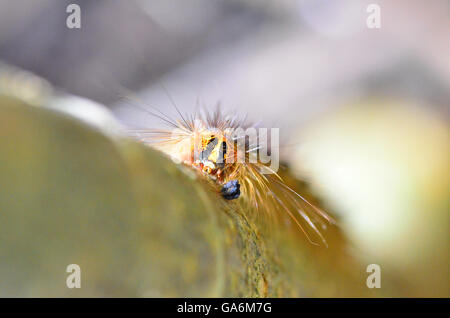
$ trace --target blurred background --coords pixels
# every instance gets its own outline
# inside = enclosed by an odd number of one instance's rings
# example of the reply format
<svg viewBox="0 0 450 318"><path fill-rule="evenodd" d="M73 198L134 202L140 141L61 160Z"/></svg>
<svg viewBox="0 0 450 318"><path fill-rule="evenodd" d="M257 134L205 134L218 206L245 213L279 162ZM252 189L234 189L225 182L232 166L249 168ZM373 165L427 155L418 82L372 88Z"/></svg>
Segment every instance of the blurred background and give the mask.
<svg viewBox="0 0 450 318"><path fill-rule="evenodd" d="M449 226L450 162L449 117L450 95L450 3L446 0L423 1L417 0L378 1L352 0L341 1L323 0L210 0L122 1L0 0L0 91L32 99L45 95L78 96L84 98L68 103L58 100L58 107L87 113L84 102L108 108L120 124L130 128L148 128L160 125L159 120L146 115L130 104L137 103L152 106L172 116L177 115L170 99L185 113L193 112L198 103L212 108L219 100L224 109L243 114L267 127L279 127L283 145L281 157L292 169L297 177L310 183L327 208L335 212L351 242L351 252L363 262L389 268L413 287L410 295L450 296ZM81 6L81 29L66 28L66 8L71 2ZM373 2L381 7L381 28L367 28L366 21L370 14L365 10ZM102 110L89 115L114 120ZM136 101L123 100L124 95Z"/></svg>

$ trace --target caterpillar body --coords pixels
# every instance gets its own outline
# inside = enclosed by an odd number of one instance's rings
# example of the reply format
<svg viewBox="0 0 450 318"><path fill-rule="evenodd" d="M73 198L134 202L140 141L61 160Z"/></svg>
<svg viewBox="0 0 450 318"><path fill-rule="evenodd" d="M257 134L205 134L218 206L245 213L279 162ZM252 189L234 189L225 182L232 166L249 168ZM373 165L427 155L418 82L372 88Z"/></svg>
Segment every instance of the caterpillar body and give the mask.
<svg viewBox="0 0 450 318"><path fill-rule="evenodd" d="M286 184L276 171L257 157L260 152L271 153L270 145L261 143L261 137L257 133L255 138L250 138L245 133L250 129L258 127L235 115L224 114L218 104L214 112L196 112L189 116L183 115L174 104L179 116L179 119L173 119L158 110L153 111L139 107L142 110L160 119L168 125L168 129L155 129L133 130L139 139L143 142L171 157L176 162L187 165L205 177L213 180L219 186L222 197L227 200L239 199L244 201L254 213L273 219L275 214L280 215L286 220L300 229L312 244L328 246L322 231L327 225L336 222L329 215L314 205Z"/></svg>

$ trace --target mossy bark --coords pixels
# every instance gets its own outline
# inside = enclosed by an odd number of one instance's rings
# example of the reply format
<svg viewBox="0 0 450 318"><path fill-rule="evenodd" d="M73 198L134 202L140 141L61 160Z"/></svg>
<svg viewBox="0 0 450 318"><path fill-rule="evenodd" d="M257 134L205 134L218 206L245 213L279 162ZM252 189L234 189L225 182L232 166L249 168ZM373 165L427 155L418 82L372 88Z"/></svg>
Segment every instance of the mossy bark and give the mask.
<svg viewBox="0 0 450 318"><path fill-rule="evenodd" d="M365 287L365 267L338 252L344 250L342 240L326 249L318 250L297 242L288 236L275 239L263 234L239 201L224 201L214 188L188 168L174 163L154 150L128 139L107 137L98 130L60 113L43 108L29 106L17 100L0 97L0 296L48 296L52 297L107 296L147 296L151 297L184 296L206 297L225 296L235 297L326 296L370 295ZM68 264L78 264L81 269L81 289L69 289L66 285Z"/></svg>

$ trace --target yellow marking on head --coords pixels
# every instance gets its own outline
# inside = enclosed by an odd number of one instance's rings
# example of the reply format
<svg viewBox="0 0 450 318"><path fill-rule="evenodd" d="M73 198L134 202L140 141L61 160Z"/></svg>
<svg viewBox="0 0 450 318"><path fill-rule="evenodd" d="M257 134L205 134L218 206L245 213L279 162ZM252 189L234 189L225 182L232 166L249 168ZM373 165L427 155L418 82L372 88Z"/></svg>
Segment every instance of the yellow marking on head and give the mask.
<svg viewBox="0 0 450 318"><path fill-rule="evenodd" d="M208 160L209 160L215 163L224 163L225 159L225 153L223 150L223 143L225 140L225 138L223 137L215 137L219 140L218 141L216 145L213 149L209 156L208 155Z"/></svg>

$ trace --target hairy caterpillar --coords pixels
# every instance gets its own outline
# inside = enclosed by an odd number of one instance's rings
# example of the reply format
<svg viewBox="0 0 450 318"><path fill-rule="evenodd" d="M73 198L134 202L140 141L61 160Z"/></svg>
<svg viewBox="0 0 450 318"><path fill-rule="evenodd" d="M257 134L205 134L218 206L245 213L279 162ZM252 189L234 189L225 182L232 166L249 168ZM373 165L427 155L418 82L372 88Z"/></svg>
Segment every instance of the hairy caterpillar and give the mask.
<svg viewBox="0 0 450 318"><path fill-rule="evenodd" d="M191 167L205 177L213 180L219 186L222 197L227 200L240 199L245 201L255 213L272 218L275 213L284 216L300 229L311 243L317 245L316 238L326 247L327 243L319 228L325 228L327 223L334 223L333 219L326 213L311 203L287 185L275 170L257 156L263 151L268 154L273 150L268 143L261 143L261 137L256 129L257 125L253 125L235 115L226 114L221 111L220 105L212 112L205 111L201 113L197 111L189 116L183 115L175 105L179 119L173 119L158 110L153 111L136 106L140 109L162 120L170 128L166 129L150 129L132 130L141 141L163 152L177 162ZM246 132L253 127L257 134L250 139Z"/></svg>

